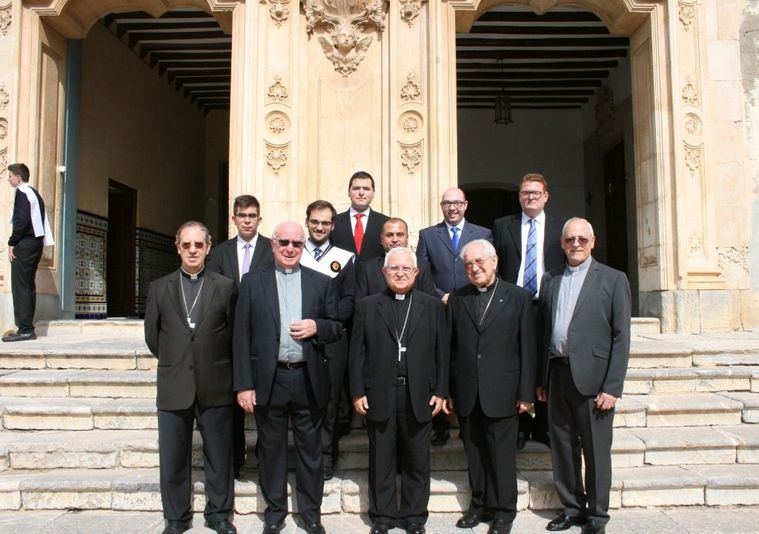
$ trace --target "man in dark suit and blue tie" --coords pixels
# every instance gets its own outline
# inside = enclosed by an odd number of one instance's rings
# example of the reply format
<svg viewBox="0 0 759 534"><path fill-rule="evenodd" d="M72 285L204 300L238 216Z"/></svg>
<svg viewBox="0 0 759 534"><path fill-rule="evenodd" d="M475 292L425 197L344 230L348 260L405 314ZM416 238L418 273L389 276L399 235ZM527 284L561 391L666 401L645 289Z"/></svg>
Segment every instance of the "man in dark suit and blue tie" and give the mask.
<svg viewBox="0 0 759 534"><path fill-rule="evenodd" d="M449 188L443 193L440 205L444 220L436 225L421 230L416 253L420 263L428 265L434 278L436 295L446 302L450 294L468 285L469 281L459 254L466 244L476 239L485 239L492 242L492 234L489 229L476 225L465 220L465 215L468 205L464 192L458 188ZM449 437L450 423L444 413L440 413L435 417L432 444L438 446L445 445Z"/></svg>

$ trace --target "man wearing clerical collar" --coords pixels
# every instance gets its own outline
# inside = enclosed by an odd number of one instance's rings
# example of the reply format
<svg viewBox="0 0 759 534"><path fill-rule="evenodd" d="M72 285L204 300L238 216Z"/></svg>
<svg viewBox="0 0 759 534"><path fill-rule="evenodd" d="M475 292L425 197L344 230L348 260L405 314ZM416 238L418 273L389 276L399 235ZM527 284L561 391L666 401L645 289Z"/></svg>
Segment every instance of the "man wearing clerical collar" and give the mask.
<svg viewBox="0 0 759 534"><path fill-rule="evenodd" d="M293 421L297 468L296 475L298 509L309 534L324 534L320 512L324 484L322 457L321 428L329 392L329 363L323 347L339 338L343 326L337 319L337 293L330 277L300 265L306 238L302 226L292 220L276 225L271 242L274 264L243 276L236 314L234 341L234 387L239 405L246 411L255 415L258 434L257 449L259 472L259 486L266 503L264 533L275 534L283 528L287 510L287 438L289 421Z"/></svg>
<svg viewBox="0 0 759 534"><path fill-rule="evenodd" d="M206 258L211 248L211 235L202 223L190 221L182 225L177 232L175 245L181 260L181 268L152 283L149 291L144 325L146 342L151 352L158 358L157 377L157 400L161 498L166 526L163 534L178 534L190 528L192 491L191 468L191 452L194 423L197 419L203 443L206 498L205 516L206 526L221 534L233 534L237 530L228 519L234 508L232 428L233 402L231 348L236 292L233 280L205 269Z"/></svg>
<svg viewBox="0 0 759 534"><path fill-rule="evenodd" d="M497 276L498 258L492 244L487 239L477 239L464 246L461 252L461 260L471 284L456 291L449 297L447 310L451 327L451 396L448 407L458 415L467 458L471 493L469 508L455 525L459 528L473 529L481 522L491 522L488 534L508 534L516 515L517 505L516 455L519 414L529 412L533 405L535 376L537 366L534 316L531 297L527 291Z"/></svg>
<svg viewBox="0 0 759 534"><path fill-rule="evenodd" d="M430 491L430 440L433 416L446 408L444 399L448 391L449 336L445 318L444 305L440 299L413 288L418 274L416 255L407 247L395 247L386 254L383 268L386 290L358 301L354 317L349 356L351 393L355 410L367 418L370 453L369 476L370 516L373 522L371 534L383 534L395 526L405 528L408 533L419 534L425 532ZM402 483L400 511L396 506L395 476L400 457Z"/></svg>

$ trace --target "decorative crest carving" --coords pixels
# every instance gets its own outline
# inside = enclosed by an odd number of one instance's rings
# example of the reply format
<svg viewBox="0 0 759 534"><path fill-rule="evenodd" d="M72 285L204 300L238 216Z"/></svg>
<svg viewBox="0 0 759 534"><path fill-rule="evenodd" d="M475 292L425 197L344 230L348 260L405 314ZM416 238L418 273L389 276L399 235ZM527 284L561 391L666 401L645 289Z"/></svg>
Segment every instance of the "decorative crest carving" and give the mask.
<svg viewBox="0 0 759 534"><path fill-rule="evenodd" d="M3 149L0 153L0 179L6 179L8 175L7 172L8 163L7 154L7 149Z"/></svg>
<svg viewBox="0 0 759 534"><path fill-rule="evenodd" d="M412 133L416 132L419 126L419 123L417 119L413 117L407 117L403 122L402 128L408 133Z"/></svg>
<svg viewBox="0 0 759 534"><path fill-rule="evenodd" d="M286 148L284 147L278 147L267 144L266 161L268 166L272 168L274 174L278 174L279 170L286 165L288 160Z"/></svg>
<svg viewBox="0 0 759 534"><path fill-rule="evenodd" d="M364 58L373 39L372 35L364 35L365 31L373 28L381 32L385 27L386 6L384 0L302 0L307 21L306 28L308 34L320 33L318 40L327 58L333 63L335 70L345 76L353 73Z"/></svg>
<svg viewBox="0 0 759 534"><path fill-rule="evenodd" d="M280 134L284 132L286 127L284 119L280 117L275 117L270 120L269 124L269 128L272 133L276 134Z"/></svg>
<svg viewBox="0 0 759 534"><path fill-rule="evenodd" d="M411 27L413 26L415 20L418 16L421 9L421 0L400 0L400 18L404 21Z"/></svg>
<svg viewBox="0 0 759 534"><path fill-rule="evenodd" d="M282 22L288 20L290 12L288 5L289 5L289 0L269 0L269 10L271 18L272 18L277 26L281 26Z"/></svg>
<svg viewBox="0 0 759 534"><path fill-rule="evenodd" d="M0 83L0 110L3 110L7 109L10 101L10 96L7 90L7 87L5 83Z"/></svg>
<svg viewBox="0 0 759 534"><path fill-rule="evenodd" d="M0 33L4 36L8 35L12 20L12 13L11 9L12 5L10 2L9 4L0 8Z"/></svg>
<svg viewBox="0 0 759 534"><path fill-rule="evenodd" d="M401 159L402 165L407 168L409 176L414 174L414 169L422 162L422 153L421 144L413 146L403 146L402 144Z"/></svg>
<svg viewBox="0 0 759 534"><path fill-rule="evenodd" d="M682 24L685 31L689 31L692 25L695 20L696 15L695 6L690 4L682 4L682 2L679 6L679 19Z"/></svg>
<svg viewBox="0 0 759 534"><path fill-rule="evenodd" d="M417 81L416 76L413 72L409 72L406 83L401 89L401 98L406 102L418 101L421 95L421 91Z"/></svg>
<svg viewBox="0 0 759 534"><path fill-rule="evenodd" d="M690 79L683 85L682 92L682 99L685 104L696 106L699 104L700 98L697 90L695 86Z"/></svg>
<svg viewBox="0 0 759 534"><path fill-rule="evenodd" d="M703 130L703 125L701 119L697 115L692 113L688 113L685 117L684 127L687 133L691 136L700 136Z"/></svg>
<svg viewBox="0 0 759 534"><path fill-rule="evenodd" d="M700 148L696 147L692 147L685 145L685 162L688 168L691 172L695 172L699 170L701 166L701 152Z"/></svg>
<svg viewBox="0 0 759 534"><path fill-rule="evenodd" d="M7 137L8 133L8 123L6 119L4 118L0 118L0 141L4 141Z"/></svg>
<svg viewBox="0 0 759 534"><path fill-rule="evenodd" d="M277 102L285 102L288 98L288 92L287 87L283 84L280 76L274 76L274 83L268 89L268 96L272 101Z"/></svg>

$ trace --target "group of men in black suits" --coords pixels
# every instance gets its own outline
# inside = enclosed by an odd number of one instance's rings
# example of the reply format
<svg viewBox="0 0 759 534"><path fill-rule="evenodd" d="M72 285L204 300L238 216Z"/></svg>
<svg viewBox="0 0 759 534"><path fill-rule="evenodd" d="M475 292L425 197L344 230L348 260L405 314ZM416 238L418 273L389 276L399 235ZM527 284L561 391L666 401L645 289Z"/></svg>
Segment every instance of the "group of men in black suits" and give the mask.
<svg viewBox="0 0 759 534"><path fill-rule="evenodd" d="M232 218L239 235L217 246L207 260L211 239L202 223L188 222L178 230L176 244L183 266L151 286L145 324L148 347L159 358L158 393L161 487L167 534L182 532L189 527L189 455L193 420L197 420L204 444L207 500L206 524L222 534L236 532L227 515L233 510L233 481L245 462L244 413L252 413L256 420L260 488L266 504L264 533L279 533L287 513L287 428L292 420L296 454L296 492L299 511L308 533L322 533L320 509L324 480L331 477L336 463L343 395L365 420L370 445L369 481L371 533L380 534L397 525L414 534L424 533L430 489L430 444L445 444L449 434L447 414L457 413L469 466L471 505L456 525L466 529L490 521L489 534L508 534L516 513L516 449L527 438L550 442L557 490L565 509L545 528L559 531L581 523L585 533L603 532L607 518L613 409L622 389L629 350L630 296L626 276L591 259L594 235L588 221L573 218L563 226L543 211L549 196L546 178L530 173L520 183L521 214L495 220L493 232L465 220L468 203L460 188L445 190L441 202L443 222L421 231L416 254L408 247L408 227L402 219L390 218L369 208L375 192L373 177L360 171L349 180L350 209L339 215L328 201L315 201L306 210L306 229L293 221L278 224L270 241L257 233L261 206L252 195L237 197ZM401 472L400 509L396 501L395 471ZM581 481L581 451L586 463L585 488Z"/></svg>

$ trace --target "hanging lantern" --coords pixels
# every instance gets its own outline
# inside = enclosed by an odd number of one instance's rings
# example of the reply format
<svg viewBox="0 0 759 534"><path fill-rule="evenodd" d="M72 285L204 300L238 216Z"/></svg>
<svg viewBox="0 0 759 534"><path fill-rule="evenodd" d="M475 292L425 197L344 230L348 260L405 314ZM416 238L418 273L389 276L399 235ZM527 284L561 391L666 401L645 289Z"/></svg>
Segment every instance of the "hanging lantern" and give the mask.
<svg viewBox="0 0 759 534"><path fill-rule="evenodd" d="M494 104L494 122L497 124L507 125L513 122L512 117L512 108L510 95L506 92L505 85L504 58L502 57L497 60L497 62L500 66L500 76L502 85L501 90L496 96Z"/></svg>

